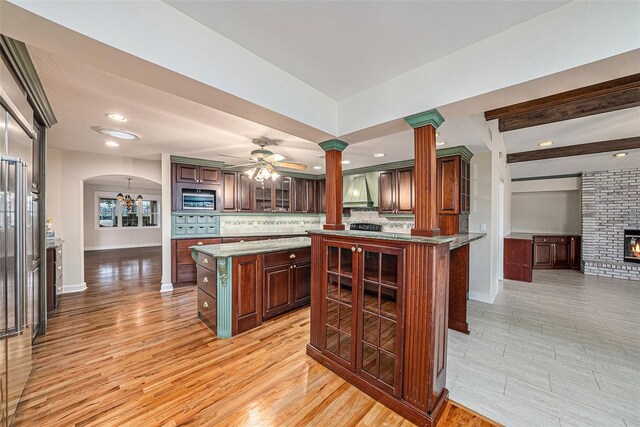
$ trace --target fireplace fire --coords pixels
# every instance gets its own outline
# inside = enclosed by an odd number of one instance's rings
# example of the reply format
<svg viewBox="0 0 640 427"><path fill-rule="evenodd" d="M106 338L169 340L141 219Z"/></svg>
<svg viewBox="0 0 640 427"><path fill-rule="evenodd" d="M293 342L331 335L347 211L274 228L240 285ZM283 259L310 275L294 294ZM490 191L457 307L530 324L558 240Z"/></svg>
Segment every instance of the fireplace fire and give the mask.
<svg viewBox="0 0 640 427"><path fill-rule="evenodd" d="M624 230L624 262L629 262L640 263L640 230Z"/></svg>

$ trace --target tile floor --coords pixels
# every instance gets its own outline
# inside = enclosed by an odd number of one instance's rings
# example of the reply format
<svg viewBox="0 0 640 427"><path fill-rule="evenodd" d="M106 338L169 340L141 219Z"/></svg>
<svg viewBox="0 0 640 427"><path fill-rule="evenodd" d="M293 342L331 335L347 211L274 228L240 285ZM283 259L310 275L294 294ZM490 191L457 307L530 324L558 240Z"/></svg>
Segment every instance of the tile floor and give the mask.
<svg viewBox="0 0 640 427"><path fill-rule="evenodd" d="M492 419L508 426L607 426L640 427L640 282L586 276L574 271L536 271L531 284L506 280L493 304L469 301L468 318L471 332L469 336L449 330L448 383L451 399Z"/></svg>

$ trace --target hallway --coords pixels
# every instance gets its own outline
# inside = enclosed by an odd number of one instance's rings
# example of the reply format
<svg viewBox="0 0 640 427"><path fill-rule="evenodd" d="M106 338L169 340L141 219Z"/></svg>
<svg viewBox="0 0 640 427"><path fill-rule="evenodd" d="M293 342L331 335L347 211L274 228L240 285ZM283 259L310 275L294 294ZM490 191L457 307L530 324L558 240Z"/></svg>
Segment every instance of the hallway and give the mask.
<svg viewBox="0 0 640 427"><path fill-rule="evenodd" d="M135 249L87 252L85 257L87 289L84 293L64 295L57 313L50 318L48 335L36 340L33 370L18 412L16 425L41 426L99 425L138 426L171 425L328 425L412 425L304 355L309 337L308 309L299 310L234 339L218 340L194 316L195 288L179 288L170 293L159 294L161 264L159 247ZM473 420L478 427L491 425L453 406L446 424Z"/></svg>

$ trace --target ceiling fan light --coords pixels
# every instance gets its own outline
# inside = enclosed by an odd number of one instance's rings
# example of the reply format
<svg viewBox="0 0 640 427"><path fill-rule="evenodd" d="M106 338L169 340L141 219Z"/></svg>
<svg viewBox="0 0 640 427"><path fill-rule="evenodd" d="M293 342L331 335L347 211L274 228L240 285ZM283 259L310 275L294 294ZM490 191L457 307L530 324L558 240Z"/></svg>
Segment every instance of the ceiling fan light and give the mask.
<svg viewBox="0 0 640 427"><path fill-rule="evenodd" d="M138 195L136 199L138 202L142 202L143 201L143 197L140 195Z"/></svg>
<svg viewBox="0 0 640 427"><path fill-rule="evenodd" d="M254 174L256 169L255 168L251 168L251 169L246 170L245 169L244 174L250 178L253 178Z"/></svg>
<svg viewBox="0 0 640 427"><path fill-rule="evenodd" d="M271 178L273 181L277 180L280 176L277 172L272 172L271 174Z"/></svg>
<svg viewBox="0 0 640 427"><path fill-rule="evenodd" d="M117 200L121 202L124 200L124 195L122 193L118 193L116 197Z"/></svg>

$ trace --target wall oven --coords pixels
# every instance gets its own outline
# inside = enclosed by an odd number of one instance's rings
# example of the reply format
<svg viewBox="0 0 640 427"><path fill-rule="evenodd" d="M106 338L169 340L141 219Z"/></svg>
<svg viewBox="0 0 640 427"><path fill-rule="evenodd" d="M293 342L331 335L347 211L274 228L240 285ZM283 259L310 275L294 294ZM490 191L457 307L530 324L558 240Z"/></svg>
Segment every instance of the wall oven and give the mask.
<svg viewBox="0 0 640 427"><path fill-rule="evenodd" d="M216 190L190 190L184 189L182 193L182 210L216 210Z"/></svg>

